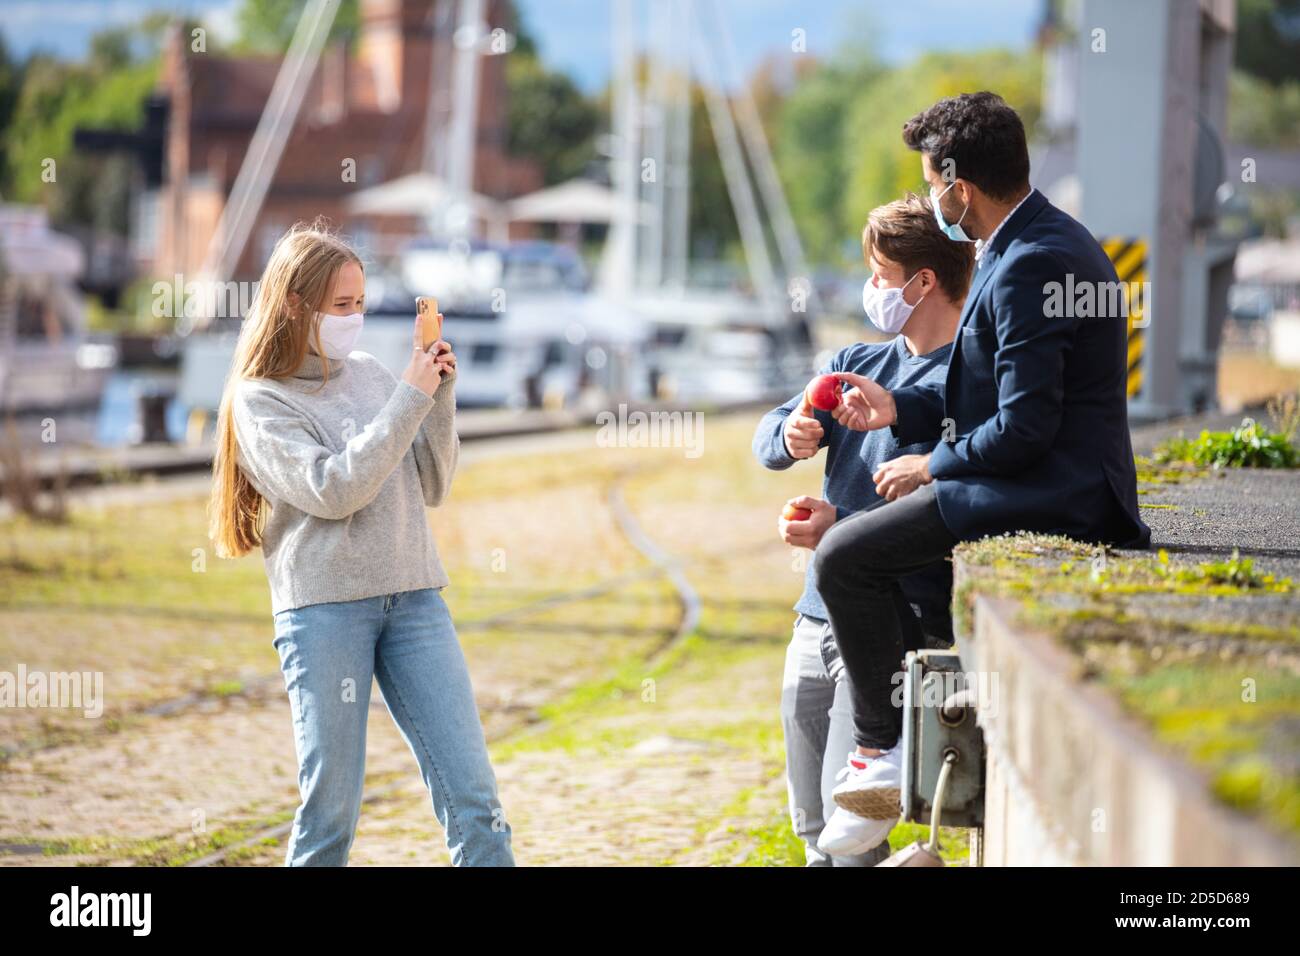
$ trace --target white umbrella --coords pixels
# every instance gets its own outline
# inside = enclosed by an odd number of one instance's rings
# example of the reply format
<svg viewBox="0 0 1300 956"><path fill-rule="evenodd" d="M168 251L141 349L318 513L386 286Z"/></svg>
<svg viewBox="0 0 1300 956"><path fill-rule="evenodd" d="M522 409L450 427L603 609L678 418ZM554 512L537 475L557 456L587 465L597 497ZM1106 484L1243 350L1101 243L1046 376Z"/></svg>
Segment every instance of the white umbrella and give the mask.
<svg viewBox="0 0 1300 956"><path fill-rule="evenodd" d="M443 216L458 204L463 204L472 215L489 222L499 221L502 212L501 204L487 196L473 192L459 193L438 177L426 172L417 172L362 190L347 201L346 207L353 215L407 215L427 218Z"/></svg>
<svg viewBox="0 0 1300 956"><path fill-rule="evenodd" d="M585 179L575 179L513 199L509 204L509 221L526 222L582 223L609 223L623 216L623 200L613 189ZM649 207L642 202L637 211L638 216L644 217Z"/></svg>
<svg viewBox="0 0 1300 956"><path fill-rule="evenodd" d="M81 245L71 237L49 230L44 210L38 207L0 206L0 256L9 272L16 275L28 274L57 276L74 279L80 276L84 268L84 257Z"/></svg>

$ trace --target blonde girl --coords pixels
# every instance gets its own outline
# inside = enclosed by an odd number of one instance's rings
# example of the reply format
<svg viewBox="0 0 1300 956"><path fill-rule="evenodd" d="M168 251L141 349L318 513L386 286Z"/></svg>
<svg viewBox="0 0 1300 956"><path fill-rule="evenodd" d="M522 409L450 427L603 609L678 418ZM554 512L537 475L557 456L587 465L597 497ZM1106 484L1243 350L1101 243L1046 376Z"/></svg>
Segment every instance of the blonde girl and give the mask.
<svg viewBox="0 0 1300 956"><path fill-rule="evenodd" d="M436 550L424 509L442 504L457 466L459 442L455 429L455 355L443 340L424 351L417 319L411 360L399 381L374 357L352 348L364 322L364 270L358 255L321 225L297 225L279 240L270 257L242 332L220 409L209 529L218 554L232 558L261 547L270 585L275 639L292 711L300 796L285 859L286 865L345 865L354 836L363 792L366 728L372 679L378 681L386 706L417 760L455 865L513 865L511 831L502 813L466 665L441 589L449 583Z"/></svg>

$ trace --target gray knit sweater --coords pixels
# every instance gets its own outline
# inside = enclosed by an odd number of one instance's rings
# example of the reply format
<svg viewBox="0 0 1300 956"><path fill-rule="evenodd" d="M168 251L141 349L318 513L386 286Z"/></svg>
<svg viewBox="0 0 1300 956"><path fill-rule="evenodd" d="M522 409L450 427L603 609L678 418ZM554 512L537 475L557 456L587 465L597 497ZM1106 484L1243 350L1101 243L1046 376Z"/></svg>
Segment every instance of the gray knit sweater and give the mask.
<svg viewBox="0 0 1300 956"><path fill-rule="evenodd" d="M374 357L356 350L344 360L323 359L311 352L292 378L240 380L233 398L233 420L238 446L237 464L271 506L261 543L270 585L273 612L324 602L339 602L448 584L424 510L445 500L458 461L459 439L454 427L454 375L445 377L432 397L396 378ZM330 376L322 389L323 363L328 361Z"/></svg>

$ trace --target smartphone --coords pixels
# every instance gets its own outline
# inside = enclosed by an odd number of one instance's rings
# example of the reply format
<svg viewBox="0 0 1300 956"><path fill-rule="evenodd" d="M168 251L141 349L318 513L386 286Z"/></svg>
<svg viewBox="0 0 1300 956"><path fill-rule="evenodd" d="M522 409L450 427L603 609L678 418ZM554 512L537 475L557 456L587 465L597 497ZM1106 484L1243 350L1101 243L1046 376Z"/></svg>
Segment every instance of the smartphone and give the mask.
<svg viewBox="0 0 1300 956"><path fill-rule="evenodd" d="M427 351L441 336L441 319L436 298L422 296L416 298L417 313L421 324L423 348Z"/></svg>

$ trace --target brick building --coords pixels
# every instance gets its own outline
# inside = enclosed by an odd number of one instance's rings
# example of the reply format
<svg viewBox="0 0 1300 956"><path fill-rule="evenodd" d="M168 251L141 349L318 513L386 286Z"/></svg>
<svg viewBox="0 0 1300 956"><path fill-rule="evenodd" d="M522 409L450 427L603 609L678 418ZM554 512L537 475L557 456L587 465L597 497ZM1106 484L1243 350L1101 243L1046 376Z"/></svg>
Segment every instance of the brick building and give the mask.
<svg viewBox="0 0 1300 956"><path fill-rule="evenodd" d="M343 203L357 191L421 169L430 114L431 70L438 70L439 94L443 94L452 50L450 37L434 37L434 0L360 0L361 23L357 36L326 46L233 279L257 276L275 239L295 221L324 215L354 235L378 238L347 218ZM190 37L175 31L166 43L158 91L170 103L164 150L164 181L153 208L148 269L155 275L197 274L279 69L281 57L231 56L191 51ZM482 56L473 189L500 200L539 188L542 174L535 164L506 155L506 107L505 56ZM492 0L487 5L488 28L506 23L508 0ZM415 220L379 224L379 229L406 231L419 227ZM344 162L355 160L355 182L343 181Z"/></svg>

